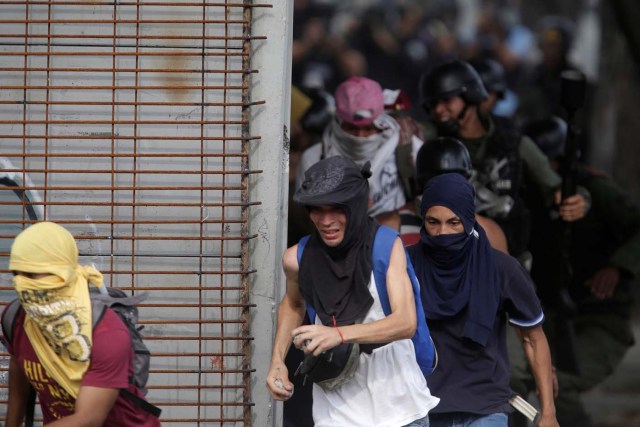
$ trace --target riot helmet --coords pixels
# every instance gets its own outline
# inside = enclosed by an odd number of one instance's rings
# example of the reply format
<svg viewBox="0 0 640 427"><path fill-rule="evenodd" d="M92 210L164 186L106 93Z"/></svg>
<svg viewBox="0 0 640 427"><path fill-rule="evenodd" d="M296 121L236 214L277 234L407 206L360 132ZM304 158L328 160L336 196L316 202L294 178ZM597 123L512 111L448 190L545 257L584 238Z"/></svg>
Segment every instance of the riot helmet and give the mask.
<svg viewBox="0 0 640 427"><path fill-rule="evenodd" d="M305 90L306 95L311 99L311 104L302 118L301 121L302 128L308 133L320 136L333 117L335 112L335 101L333 96L324 90L315 88Z"/></svg>
<svg viewBox="0 0 640 427"><path fill-rule="evenodd" d="M484 87L481 79L477 72L469 63L458 60L448 61L435 67L423 75L420 82L420 93L422 97L424 108L428 111L434 107L440 101L459 96L468 104L473 105L479 104L486 99L488 95Z"/></svg>
<svg viewBox="0 0 640 427"><path fill-rule="evenodd" d="M566 54L571 47L574 38L575 30L575 25L571 19L563 16L555 15L548 15L540 19L536 24L538 36L538 42L540 46L551 45L555 45L559 46L562 53Z"/></svg>
<svg viewBox="0 0 640 427"><path fill-rule="evenodd" d="M564 156L565 145L567 133L567 123L562 119L556 116L540 120L530 121L523 126L523 133L531 138L545 155L551 160L555 160Z"/></svg>
<svg viewBox="0 0 640 427"><path fill-rule="evenodd" d="M470 61L470 63L478 73L487 92L494 92L501 98L503 98L507 89L507 83L504 68L498 61L488 58L480 57Z"/></svg>
<svg viewBox="0 0 640 427"><path fill-rule="evenodd" d="M431 178L442 173L455 172L459 173L468 179L472 176L473 170L469 152L462 142L452 137L438 137L424 143L417 153L416 162L416 172L419 189L422 189Z"/></svg>

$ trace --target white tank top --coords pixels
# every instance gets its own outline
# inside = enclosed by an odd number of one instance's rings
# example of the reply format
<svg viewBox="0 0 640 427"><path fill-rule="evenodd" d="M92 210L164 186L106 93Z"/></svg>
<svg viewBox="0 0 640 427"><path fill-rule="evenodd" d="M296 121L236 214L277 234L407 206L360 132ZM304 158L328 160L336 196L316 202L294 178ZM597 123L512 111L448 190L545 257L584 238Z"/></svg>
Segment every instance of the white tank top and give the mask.
<svg viewBox="0 0 640 427"><path fill-rule="evenodd" d="M403 339L375 349L371 354L360 353L358 369L351 380L336 389L328 391L313 383L313 418L316 427L399 427L426 416L430 410L439 403L439 398L432 396L422 373L416 361L414 347L411 339ZM373 273L368 287L374 301L362 323L369 323L385 317L380 302Z"/></svg>

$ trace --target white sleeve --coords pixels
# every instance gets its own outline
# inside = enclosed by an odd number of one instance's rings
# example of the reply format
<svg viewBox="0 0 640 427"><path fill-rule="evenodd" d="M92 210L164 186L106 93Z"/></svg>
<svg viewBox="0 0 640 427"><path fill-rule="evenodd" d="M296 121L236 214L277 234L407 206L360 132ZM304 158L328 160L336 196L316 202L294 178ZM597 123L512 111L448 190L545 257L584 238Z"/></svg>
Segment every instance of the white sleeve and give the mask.
<svg viewBox="0 0 640 427"><path fill-rule="evenodd" d="M424 143L424 141L415 135L413 135L412 138L412 151L411 155L412 157L412 161L414 165L416 164L417 154L419 150L422 146Z"/></svg>

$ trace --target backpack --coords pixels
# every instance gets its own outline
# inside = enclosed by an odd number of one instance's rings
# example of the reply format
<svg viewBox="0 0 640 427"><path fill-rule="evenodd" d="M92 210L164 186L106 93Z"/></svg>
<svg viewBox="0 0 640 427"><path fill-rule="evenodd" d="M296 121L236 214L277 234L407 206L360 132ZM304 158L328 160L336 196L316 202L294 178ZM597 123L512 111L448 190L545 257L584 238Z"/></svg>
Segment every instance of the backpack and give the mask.
<svg viewBox="0 0 640 427"><path fill-rule="evenodd" d="M437 365L437 353L428 328L420 294L420 287L410 260L407 254L407 272L411 281L416 309L417 323L416 331L412 339L418 364L425 377L431 374ZM391 253L395 239L400 236L397 231L385 226L380 226L376 233L372 255L372 262L373 272L380 301L383 311L388 317L391 311L386 284L386 276ZM298 242L297 257L299 263L310 236L305 236ZM307 302L307 311L311 324L315 323L315 309Z"/></svg>
<svg viewBox="0 0 640 427"><path fill-rule="evenodd" d="M138 325L138 304L146 299L148 295L144 293L133 296L129 296L121 290L105 286L106 293L102 293L95 287L90 288L90 294L92 313L92 325L94 329L104 315L107 308L111 308L120 318L127 327L130 335L132 348L134 352L133 367L133 376L129 378L129 383L137 386L143 394L147 394L146 384L148 379L151 353L146 345L140 332L143 327ZM2 316L3 341L10 343L12 342L15 318L22 307L18 299L14 299L9 303ZM120 389L120 394L129 399L137 406L156 417L160 417L161 409L143 399L126 389Z"/></svg>

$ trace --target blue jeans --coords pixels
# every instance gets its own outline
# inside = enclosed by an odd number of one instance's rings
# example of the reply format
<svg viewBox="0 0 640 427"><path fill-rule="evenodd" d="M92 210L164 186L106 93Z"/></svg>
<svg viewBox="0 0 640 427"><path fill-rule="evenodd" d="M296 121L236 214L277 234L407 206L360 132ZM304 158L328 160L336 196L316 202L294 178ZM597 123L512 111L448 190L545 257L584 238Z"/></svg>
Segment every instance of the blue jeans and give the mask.
<svg viewBox="0 0 640 427"><path fill-rule="evenodd" d="M415 420L408 424L402 427L428 427L430 426L429 417L428 415L424 417L416 420Z"/></svg>
<svg viewBox="0 0 640 427"><path fill-rule="evenodd" d="M481 415L457 412L455 413L433 414L430 415L430 427L508 427L508 416L504 413L496 413L488 415Z"/></svg>

